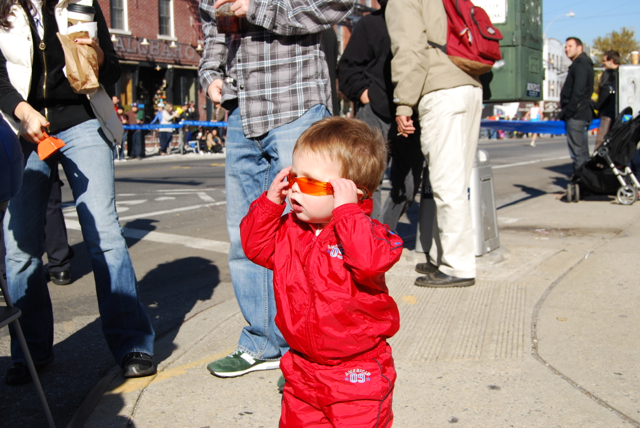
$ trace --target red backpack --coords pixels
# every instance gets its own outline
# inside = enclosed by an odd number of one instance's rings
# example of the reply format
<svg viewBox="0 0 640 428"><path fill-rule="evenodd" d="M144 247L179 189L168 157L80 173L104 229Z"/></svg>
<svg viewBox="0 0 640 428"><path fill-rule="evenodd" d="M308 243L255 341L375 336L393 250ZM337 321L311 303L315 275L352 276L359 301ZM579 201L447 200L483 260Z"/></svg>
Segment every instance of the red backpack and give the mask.
<svg viewBox="0 0 640 428"><path fill-rule="evenodd" d="M482 8L474 6L470 0L442 0L446 9L448 23L447 34L447 41L444 47L429 41L430 45L438 48L447 54L454 64L470 75L478 76L489 71L495 62L501 59L499 41L503 38L499 30L493 26L487 13Z"/></svg>

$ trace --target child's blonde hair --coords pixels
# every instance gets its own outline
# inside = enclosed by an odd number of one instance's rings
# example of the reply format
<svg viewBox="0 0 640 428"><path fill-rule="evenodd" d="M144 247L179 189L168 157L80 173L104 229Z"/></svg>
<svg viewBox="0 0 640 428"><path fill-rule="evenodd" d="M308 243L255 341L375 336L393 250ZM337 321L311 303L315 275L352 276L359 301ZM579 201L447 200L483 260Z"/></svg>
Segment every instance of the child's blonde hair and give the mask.
<svg viewBox="0 0 640 428"><path fill-rule="evenodd" d="M387 155L386 142L379 130L371 128L361 120L338 117L328 117L313 124L299 137L292 153L308 151L318 155L324 155L333 161L338 161L341 165L340 177L352 180L359 187L365 187L370 193L369 198L378 187L386 167Z"/></svg>

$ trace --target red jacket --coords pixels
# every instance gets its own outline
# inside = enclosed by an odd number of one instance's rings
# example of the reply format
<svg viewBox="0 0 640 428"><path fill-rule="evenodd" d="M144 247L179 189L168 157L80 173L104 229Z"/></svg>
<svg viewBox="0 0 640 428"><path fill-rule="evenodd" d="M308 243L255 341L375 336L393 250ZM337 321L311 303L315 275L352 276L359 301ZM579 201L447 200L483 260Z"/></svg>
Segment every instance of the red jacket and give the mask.
<svg viewBox="0 0 640 428"><path fill-rule="evenodd" d="M294 213L281 217L286 205L278 205L268 200L265 193L254 202L240 226L243 249L247 257L255 263L274 271L274 284L277 313L275 321L290 347L318 364L335 365L352 359L384 345L385 339L394 335L399 330L399 312L396 304L389 294L385 282L385 273L400 259L403 241L386 226L370 218L372 202L367 200L358 204L345 204L333 210L333 218L317 237L314 226L297 219Z"/></svg>

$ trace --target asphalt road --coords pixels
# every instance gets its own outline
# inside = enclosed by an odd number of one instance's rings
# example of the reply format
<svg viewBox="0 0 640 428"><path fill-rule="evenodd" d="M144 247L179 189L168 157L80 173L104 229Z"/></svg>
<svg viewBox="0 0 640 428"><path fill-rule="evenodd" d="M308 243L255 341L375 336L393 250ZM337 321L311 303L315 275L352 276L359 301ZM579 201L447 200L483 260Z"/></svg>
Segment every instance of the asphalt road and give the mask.
<svg viewBox="0 0 640 428"><path fill-rule="evenodd" d="M158 338L175 335L180 324L203 309L209 308L234 297L226 261L228 248L225 214L224 158L211 156L191 157L171 156L116 163L117 207L136 271L141 298L152 320ZM69 231L69 241L76 253L72 263L72 284L65 286L48 285L54 306L56 360L41 373L41 379L57 426L65 427L92 387L116 364L109 352L102 336L89 257L84 246L69 188L65 186L62 191ZM560 193L566 186L571 169L564 137L538 139L536 147L529 147L529 139L481 140L480 149L487 151L493 168L496 203L499 212L500 208L547 193ZM0 402L0 427L44 427L44 420L32 384L9 388L0 382L0 396L6 398ZM408 248L414 248L418 204L414 204L400 222L398 229ZM3 328L0 332L0 375L10 367L8 330ZM162 361L168 355L155 355L156 362ZM385 183L382 191L389 191L389 184Z"/></svg>

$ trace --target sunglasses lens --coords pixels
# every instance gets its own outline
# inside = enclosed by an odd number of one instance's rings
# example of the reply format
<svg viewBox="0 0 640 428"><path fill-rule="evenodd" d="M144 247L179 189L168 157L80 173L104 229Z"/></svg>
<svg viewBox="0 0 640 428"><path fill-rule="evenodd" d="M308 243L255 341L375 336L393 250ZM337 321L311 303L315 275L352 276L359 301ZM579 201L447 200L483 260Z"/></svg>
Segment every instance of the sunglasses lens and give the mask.
<svg viewBox="0 0 640 428"><path fill-rule="evenodd" d="M320 196L325 195L329 195L333 194L332 188L330 184L303 177L304 178L298 178L296 182L297 182L301 192L309 195Z"/></svg>
<svg viewBox="0 0 640 428"><path fill-rule="evenodd" d="M323 182L318 181L307 177L294 177L293 174L289 174L287 178L290 185L297 183L300 191L305 194L316 196L332 195L333 191L332 187L329 183Z"/></svg>

